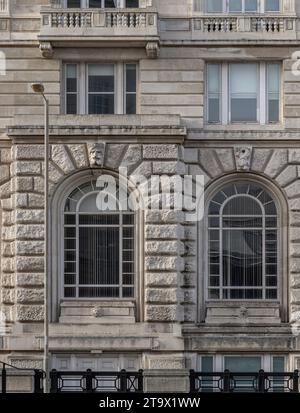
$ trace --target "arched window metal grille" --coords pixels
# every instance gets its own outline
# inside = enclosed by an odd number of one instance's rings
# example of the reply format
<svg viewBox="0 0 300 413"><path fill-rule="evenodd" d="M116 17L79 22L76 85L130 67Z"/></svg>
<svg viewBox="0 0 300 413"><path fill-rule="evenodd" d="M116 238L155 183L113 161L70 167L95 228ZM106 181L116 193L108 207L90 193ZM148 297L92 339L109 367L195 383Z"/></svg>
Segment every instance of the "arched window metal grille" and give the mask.
<svg viewBox="0 0 300 413"><path fill-rule="evenodd" d="M257 184L246 182L238 182L227 185L215 195L209 203L208 218L208 299L215 300L276 300L278 296L278 213L274 200L264 188Z"/></svg>
<svg viewBox="0 0 300 413"><path fill-rule="evenodd" d="M102 211L97 208L97 197L99 193L95 180L91 180L79 186L71 192L65 203L64 214L64 275L63 296L67 299L89 299L96 298L103 299L107 298L124 299L134 298L135 270L135 213L130 211L123 211L117 206L116 210ZM116 194L118 198L120 189L118 189Z"/></svg>

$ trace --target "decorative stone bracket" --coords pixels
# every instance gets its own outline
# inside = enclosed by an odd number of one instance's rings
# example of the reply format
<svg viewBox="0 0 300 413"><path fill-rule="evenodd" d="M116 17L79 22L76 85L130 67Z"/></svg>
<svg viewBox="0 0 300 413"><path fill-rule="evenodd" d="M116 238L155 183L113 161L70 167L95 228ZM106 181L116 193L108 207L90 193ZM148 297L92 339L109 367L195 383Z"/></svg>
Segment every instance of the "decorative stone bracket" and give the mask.
<svg viewBox="0 0 300 413"><path fill-rule="evenodd" d="M158 42L154 42L148 42L146 46L146 51L148 59L149 58L154 59L158 58L160 50L160 47Z"/></svg>
<svg viewBox="0 0 300 413"><path fill-rule="evenodd" d="M39 47L43 57L46 58L52 58L53 56L54 50L53 52L52 44L49 42L41 42Z"/></svg>

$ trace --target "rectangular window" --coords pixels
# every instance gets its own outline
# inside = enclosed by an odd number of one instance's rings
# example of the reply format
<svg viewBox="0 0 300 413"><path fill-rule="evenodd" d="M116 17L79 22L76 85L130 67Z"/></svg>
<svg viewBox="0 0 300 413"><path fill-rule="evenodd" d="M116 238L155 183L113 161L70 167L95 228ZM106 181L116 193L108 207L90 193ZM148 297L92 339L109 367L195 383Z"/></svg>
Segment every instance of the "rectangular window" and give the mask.
<svg viewBox="0 0 300 413"><path fill-rule="evenodd" d="M207 72L208 80L207 84L208 92L208 117L210 122L217 123L220 121L220 113L221 81L221 66L218 64L208 64L207 67Z"/></svg>
<svg viewBox="0 0 300 413"><path fill-rule="evenodd" d="M279 64L269 64L267 68L267 89L268 99L267 103L268 107L268 123L274 122L278 122L280 115L280 68Z"/></svg>
<svg viewBox="0 0 300 413"><path fill-rule="evenodd" d="M126 76L125 82L126 86L125 88L126 102L126 114L135 114L136 112L136 89L137 85L136 76L137 76L136 69L136 65L134 64L126 64L125 76Z"/></svg>
<svg viewBox="0 0 300 413"><path fill-rule="evenodd" d="M115 114L115 82L114 65L110 65L88 64L88 114Z"/></svg>
<svg viewBox="0 0 300 413"><path fill-rule="evenodd" d="M81 0L67 0L67 7L70 8L80 8L81 6Z"/></svg>
<svg viewBox="0 0 300 413"><path fill-rule="evenodd" d="M258 73L257 64L230 64L230 104L231 122L253 122L257 121L257 93Z"/></svg>
<svg viewBox="0 0 300 413"><path fill-rule="evenodd" d="M223 0L210 0L208 1L207 2L207 12L215 13L222 12L223 10Z"/></svg>
<svg viewBox="0 0 300 413"><path fill-rule="evenodd" d="M139 0L65 0L65 1L64 5L69 8L139 8Z"/></svg>
<svg viewBox="0 0 300 413"><path fill-rule="evenodd" d="M280 69L281 67L279 63L262 63L211 63L207 64L206 94L206 116L208 123L218 123L222 124L237 123L258 123L262 124L271 123L278 123L280 120Z"/></svg>
<svg viewBox="0 0 300 413"><path fill-rule="evenodd" d="M67 64L66 67L66 114L77 114L78 83L77 66L76 64Z"/></svg>
<svg viewBox="0 0 300 413"><path fill-rule="evenodd" d="M254 13L261 12L259 13L268 12L280 12L280 0L223 0L206 0L205 5L205 11L208 13ZM202 11L201 1L200 3L199 0L194 0L194 11Z"/></svg>
<svg viewBox="0 0 300 413"><path fill-rule="evenodd" d="M265 0L265 11L268 12L276 12L280 11L280 0Z"/></svg>
<svg viewBox="0 0 300 413"><path fill-rule="evenodd" d="M137 65L133 63L102 64L96 63L67 63L65 66L65 114L88 114L95 115L118 114L135 114L137 106L136 100L137 98Z"/></svg>

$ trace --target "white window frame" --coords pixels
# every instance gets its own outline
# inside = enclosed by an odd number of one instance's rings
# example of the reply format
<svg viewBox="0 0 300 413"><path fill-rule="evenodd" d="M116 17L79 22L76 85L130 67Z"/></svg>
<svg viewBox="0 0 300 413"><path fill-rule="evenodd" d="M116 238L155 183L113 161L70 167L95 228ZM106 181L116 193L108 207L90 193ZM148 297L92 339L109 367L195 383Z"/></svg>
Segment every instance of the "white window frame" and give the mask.
<svg viewBox="0 0 300 413"><path fill-rule="evenodd" d="M210 0L206 0L205 3L205 13L212 14L224 13L237 14L246 13L244 14L267 13L280 13L282 10L282 1L280 0L279 3L279 10L275 11L266 11L265 8L265 0L257 0L257 11L245 11L245 0L242 0L243 5L242 6L242 11L236 12L230 12L229 9L229 0L223 0L222 12L212 12L208 11L208 9L207 5Z"/></svg>
<svg viewBox="0 0 300 413"><path fill-rule="evenodd" d="M63 82L64 88L62 105L64 114L67 114L67 101L66 97L67 91L66 84L67 80L66 73L66 69L67 65L77 65L77 115L88 115L88 64L110 65L114 65L114 114L119 115L126 114L126 67L128 64L132 64L136 65L136 114L138 111L138 66L136 62L97 62L99 61L91 62L76 62L68 61L63 63ZM102 116L100 113L98 116Z"/></svg>
<svg viewBox="0 0 300 413"><path fill-rule="evenodd" d="M118 1L117 6L117 8L126 8L126 0L116 0ZM81 8L89 8L89 0L81 0ZM105 8L105 0L101 0L101 8ZM67 8L67 0L63 0L63 7Z"/></svg>
<svg viewBox="0 0 300 413"><path fill-rule="evenodd" d="M213 357L213 372L224 372L225 368L225 357L234 357L238 358L249 357L259 357L261 360L261 368L266 372L273 372L273 359L276 357L284 357L284 369L285 371L289 370L288 362L288 358L283 354L251 354L253 353L245 354L232 354L199 354L197 358L196 365L196 370L202 372L202 357Z"/></svg>
<svg viewBox="0 0 300 413"><path fill-rule="evenodd" d="M205 121L207 125L218 125L241 124L258 124L265 125L280 124L282 121L282 113L281 106L282 98L281 85L282 79L280 62L276 61L272 62L224 62L209 62L208 60L206 67L206 76L205 89L206 87L205 98L206 107L205 114ZM235 63L244 64L255 64L258 66L257 81L257 121L231 121L231 114L230 83L230 65ZM220 120L217 122L210 122L208 116L209 116L208 109L209 105L208 82L208 76L207 65L210 64L220 64L221 74L220 112ZM268 122L268 90L267 86L268 64L279 64L279 117L278 121L272 122Z"/></svg>
<svg viewBox="0 0 300 413"><path fill-rule="evenodd" d="M273 194L258 182L252 181L243 181L242 179L234 181L231 183L229 182L221 187L209 197L208 207L206 215L206 229L207 249L205 253L206 260L205 283L205 298L206 302L232 302L236 301L245 302L249 301L261 303L264 302L276 302L281 301L282 287L282 281L280 278L280 261L281 256L280 254L281 224L281 217L279 207ZM223 264L221 259L220 262L220 285L214 288L210 286L209 277L210 277L209 264L210 266L209 255L210 251L209 244L209 206L214 196L221 192L223 188L231 184L233 185L241 183L240 182L257 185L271 197L276 207L277 213L276 215L277 219L277 249L276 253L277 261L277 299L269 299L265 298L267 288L266 283L266 264L265 259L266 255L265 246L265 231L269 229L262 225L263 237L263 253L262 260L263 258L262 271L262 298L256 299L241 299L223 298ZM218 289L220 292L219 298L215 299L209 298L209 289ZM227 202L228 201L224 201L220 209L219 218L223 213L223 209ZM218 230L221 238L222 231L222 220L220 225L214 229ZM220 255L222 258L222 241L220 237L219 240ZM235 289L235 287L228 285L228 289ZM264 224L264 210L262 215ZM275 287L268 287L271 289L275 289ZM235 196L241 196L241 194ZM232 200L232 197L228 198Z"/></svg>
<svg viewBox="0 0 300 413"><path fill-rule="evenodd" d="M79 218L80 214L87 215L94 215L94 213L80 212L80 205L87 197L93 194L98 194L100 191L95 188L94 190L83 195L81 199L77 201L76 211L70 213L63 211L63 215L62 220L64 229L68 227L76 228L75 237L75 257L76 261L71 262L75 262L76 280L75 284L65 284L65 272L64 268L66 263L65 256L65 251L71 251L65 248L65 235L63 232L62 246L63 244L62 265L62 270L60 280L61 299L65 301L121 301L131 301L135 299L137 294L136 288L137 284L137 269L136 265L137 259L137 249L136 245L137 235L137 230L136 213L128 211L104 212L105 215L119 215L119 224L108 226L110 228L119 228L119 285L83 285L79 283L79 228L87 225L79 225ZM123 228L128 227L133 228L133 285L123 285L123 250ZM80 287L104 287L119 288L119 296L115 297L79 297L78 292ZM133 216L133 224L127 225L123 224L123 214L129 214ZM75 215L75 225L65 225L65 215ZM67 288L76 288L76 297L66 297L64 289ZM123 297L123 287L128 287L133 288L133 295L130 297ZM103 225L93 225L93 227L102 227L106 228L107 226ZM66 202L70 194L74 192L75 186L68 196L65 201ZM92 182L92 180L86 182ZM79 191L81 191L78 185Z"/></svg>

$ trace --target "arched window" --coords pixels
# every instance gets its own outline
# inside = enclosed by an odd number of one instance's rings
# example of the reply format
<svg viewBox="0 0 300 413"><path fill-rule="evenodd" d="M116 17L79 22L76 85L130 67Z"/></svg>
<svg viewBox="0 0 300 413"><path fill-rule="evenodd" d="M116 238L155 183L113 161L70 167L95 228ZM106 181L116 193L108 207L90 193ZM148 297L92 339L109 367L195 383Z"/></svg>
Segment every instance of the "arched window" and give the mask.
<svg viewBox="0 0 300 413"><path fill-rule="evenodd" d="M92 179L77 187L71 192L66 200L64 207L64 267L63 298L70 299L106 298L127 299L134 297L135 271L135 214L131 211L121 211L116 201L114 210L99 211L97 200L100 190L96 186L96 180ZM117 200L121 190L117 188Z"/></svg>
<svg viewBox="0 0 300 413"><path fill-rule="evenodd" d="M277 208L272 196L260 185L246 181L228 184L214 195L209 204L208 221L208 299L215 300L278 300L278 235L279 220Z"/></svg>

